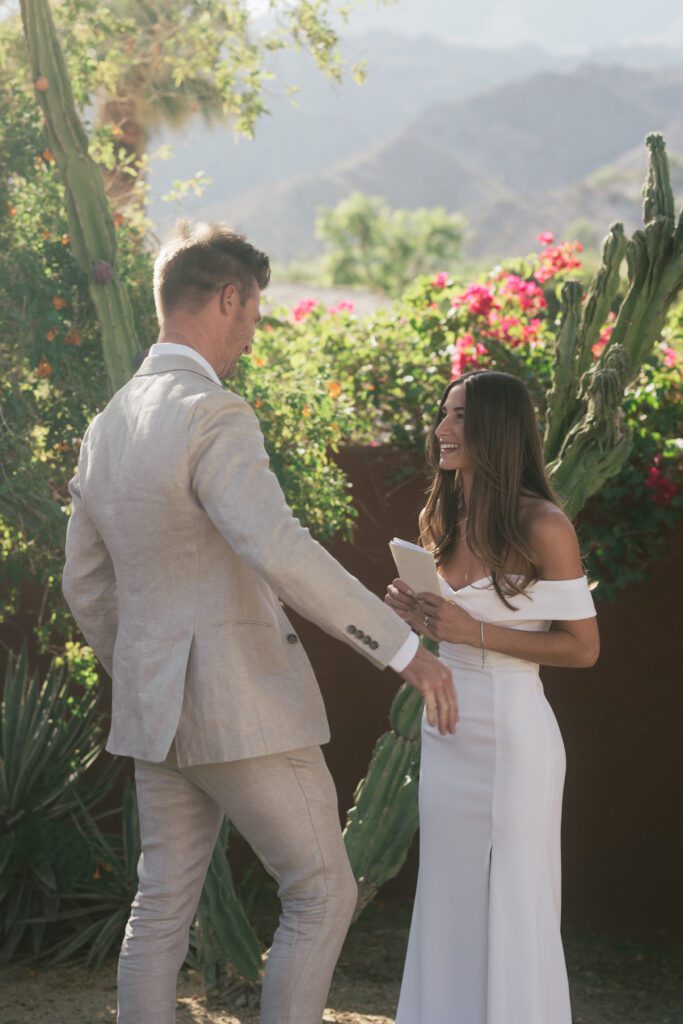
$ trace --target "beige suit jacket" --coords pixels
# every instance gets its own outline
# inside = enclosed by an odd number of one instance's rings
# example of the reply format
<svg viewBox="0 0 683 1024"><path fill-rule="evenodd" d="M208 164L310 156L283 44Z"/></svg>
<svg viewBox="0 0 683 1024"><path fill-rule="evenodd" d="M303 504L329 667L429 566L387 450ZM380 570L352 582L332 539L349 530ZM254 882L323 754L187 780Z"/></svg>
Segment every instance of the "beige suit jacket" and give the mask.
<svg viewBox="0 0 683 1024"><path fill-rule="evenodd" d="M112 724L107 750L160 763L175 737L179 765L235 760L327 742L329 731L322 698L306 654L278 598L383 668L406 640L410 628L336 562L295 519L269 466L258 419L244 399L218 386L192 358L153 355L92 421L84 438L77 472L70 484L74 507L68 526L63 591L83 635L113 679Z"/></svg>

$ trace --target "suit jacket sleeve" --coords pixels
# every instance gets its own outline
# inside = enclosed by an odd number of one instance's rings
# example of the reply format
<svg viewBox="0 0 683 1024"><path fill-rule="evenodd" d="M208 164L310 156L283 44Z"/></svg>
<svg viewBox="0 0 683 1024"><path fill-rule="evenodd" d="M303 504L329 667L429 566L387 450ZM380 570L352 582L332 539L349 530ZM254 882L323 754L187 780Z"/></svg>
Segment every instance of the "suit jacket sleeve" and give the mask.
<svg viewBox="0 0 683 1024"><path fill-rule="evenodd" d="M248 403L231 392L206 393L196 404L190 425L189 456L193 491L213 522L238 555L253 567L288 605L332 635L343 640L382 668L386 666L411 632L407 624L349 573L316 542L289 509L279 483L270 468L258 419Z"/></svg>
<svg viewBox="0 0 683 1024"><path fill-rule="evenodd" d="M66 558L62 582L63 593L75 620L88 643L111 677L113 667L113 652L118 624L118 609L116 581L112 560L102 538L88 514L82 498L78 469L69 484L73 506L67 529L66 546ZM87 459L87 439L84 439L79 466Z"/></svg>

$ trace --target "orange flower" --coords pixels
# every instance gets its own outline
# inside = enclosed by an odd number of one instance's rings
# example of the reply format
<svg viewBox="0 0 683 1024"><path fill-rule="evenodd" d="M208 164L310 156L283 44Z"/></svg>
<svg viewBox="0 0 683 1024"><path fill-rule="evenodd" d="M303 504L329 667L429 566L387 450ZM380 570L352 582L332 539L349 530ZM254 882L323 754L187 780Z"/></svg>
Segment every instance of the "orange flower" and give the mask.
<svg viewBox="0 0 683 1024"><path fill-rule="evenodd" d="M70 244L70 236L67 234L63 234L60 240L62 245L66 246Z"/></svg>
<svg viewBox="0 0 683 1024"><path fill-rule="evenodd" d="M54 155L50 149L46 148L42 154L43 159L48 163L55 163L56 161Z"/></svg>
<svg viewBox="0 0 683 1024"><path fill-rule="evenodd" d="M339 383L335 381L330 381L327 385L328 394L333 398L337 398L341 394L343 389Z"/></svg>
<svg viewBox="0 0 683 1024"><path fill-rule="evenodd" d="M68 303L62 298L57 296L53 298L52 303L55 309L58 310L64 309Z"/></svg>
<svg viewBox="0 0 683 1024"><path fill-rule="evenodd" d="M115 226L119 227L125 223L125 217L118 211L113 214L113 222Z"/></svg>
<svg viewBox="0 0 683 1024"><path fill-rule="evenodd" d="M80 334L76 328L71 328L67 334L64 339L64 343L76 347L80 346L81 342Z"/></svg>
<svg viewBox="0 0 683 1024"><path fill-rule="evenodd" d="M113 126L111 130L112 136L117 139L122 137L124 133L120 126Z"/></svg>
<svg viewBox="0 0 683 1024"><path fill-rule="evenodd" d="M252 359L252 364L256 367L263 367L265 364L265 360L260 357L254 356Z"/></svg>
<svg viewBox="0 0 683 1024"><path fill-rule="evenodd" d="M49 83L48 79L44 76L40 76L34 83L35 89L39 92L46 92L49 87Z"/></svg>
<svg viewBox="0 0 683 1024"><path fill-rule="evenodd" d="M254 407L257 409L261 408L263 403L261 399L256 399L254 402Z"/></svg>
<svg viewBox="0 0 683 1024"><path fill-rule="evenodd" d="M303 407L302 412L302 416L308 418L306 417L310 417L311 412L310 407L307 405Z"/></svg>
<svg viewBox="0 0 683 1024"><path fill-rule="evenodd" d="M48 342L52 342L57 335L58 331L54 328L50 328L46 333L45 337Z"/></svg>
<svg viewBox="0 0 683 1024"><path fill-rule="evenodd" d="M47 360L42 356L36 369L36 373L38 377L42 378L46 378L52 375L53 371L51 366Z"/></svg>
<svg viewBox="0 0 683 1024"><path fill-rule="evenodd" d="M8 207L8 215L12 217L16 215L17 209L16 211L16 207L12 206L13 207Z"/></svg>

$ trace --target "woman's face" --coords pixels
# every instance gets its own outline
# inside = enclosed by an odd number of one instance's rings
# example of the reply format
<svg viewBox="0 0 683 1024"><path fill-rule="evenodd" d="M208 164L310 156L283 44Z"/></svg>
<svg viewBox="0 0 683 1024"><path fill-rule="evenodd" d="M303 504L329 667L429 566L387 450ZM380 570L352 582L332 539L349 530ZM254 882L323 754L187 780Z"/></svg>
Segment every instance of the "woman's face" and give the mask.
<svg viewBox="0 0 683 1024"><path fill-rule="evenodd" d="M464 430L465 412L465 399L466 387L464 383L453 387L449 392L442 408L441 420L436 429L435 435L440 447L440 454L439 467L444 470L467 470L473 468L473 464L469 458L465 442Z"/></svg>

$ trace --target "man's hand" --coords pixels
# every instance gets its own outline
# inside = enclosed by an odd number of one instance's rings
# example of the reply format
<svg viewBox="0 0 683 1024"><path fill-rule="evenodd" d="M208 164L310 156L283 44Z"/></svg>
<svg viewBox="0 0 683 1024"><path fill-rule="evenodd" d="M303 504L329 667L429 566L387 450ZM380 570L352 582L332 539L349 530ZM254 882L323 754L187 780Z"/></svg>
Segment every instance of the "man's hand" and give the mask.
<svg viewBox="0 0 683 1024"><path fill-rule="evenodd" d="M433 728L438 724L439 731L443 736L447 733L455 734L456 724L459 718L456 693L451 670L420 645L414 658L404 670L399 674L423 695L429 723Z"/></svg>

